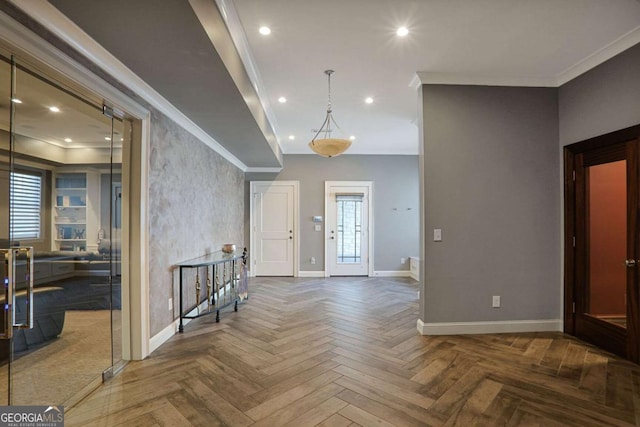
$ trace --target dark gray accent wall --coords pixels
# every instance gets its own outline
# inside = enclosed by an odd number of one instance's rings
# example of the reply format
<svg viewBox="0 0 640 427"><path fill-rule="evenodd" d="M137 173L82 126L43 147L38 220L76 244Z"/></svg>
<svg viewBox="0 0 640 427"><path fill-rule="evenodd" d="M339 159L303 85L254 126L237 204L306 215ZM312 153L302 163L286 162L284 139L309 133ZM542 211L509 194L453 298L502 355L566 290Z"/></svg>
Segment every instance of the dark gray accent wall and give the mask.
<svg viewBox="0 0 640 427"><path fill-rule="evenodd" d="M374 213L374 271L389 271L408 270L408 262L402 266L400 259L419 255L419 240L418 235L419 225L418 156L344 155L333 158L326 158L315 155L284 155L284 169L278 174L261 174L251 173L246 175L247 182L265 180L287 180L300 181L300 271L322 271L324 263L324 233L325 220L322 224L322 232L315 232L312 216L319 215L324 217L325 189L325 181L373 181ZM249 203L246 198L246 223L248 228ZM310 257L316 257L316 265L310 265ZM249 238L248 231L245 238Z"/></svg>
<svg viewBox="0 0 640 427"><path fill-rule="evenodd" d="M559 162L557 89L549 88L425 85L422 90L423 147L424 247L424 304L420 318L426 323L453 322L557 319L561 317L560 284L560 167ZM433 242L433 231L436 227L442 229L443 242ZM501 295L502 308L492 308L492 295Z"/></svg>
<svg viewBox="0 0 640 427"><path fill-rule="evenodd" d="M586 139L629 127L640 123L640 43L560 87L559 94L560 142L562 146L581 141Z"/></svg>

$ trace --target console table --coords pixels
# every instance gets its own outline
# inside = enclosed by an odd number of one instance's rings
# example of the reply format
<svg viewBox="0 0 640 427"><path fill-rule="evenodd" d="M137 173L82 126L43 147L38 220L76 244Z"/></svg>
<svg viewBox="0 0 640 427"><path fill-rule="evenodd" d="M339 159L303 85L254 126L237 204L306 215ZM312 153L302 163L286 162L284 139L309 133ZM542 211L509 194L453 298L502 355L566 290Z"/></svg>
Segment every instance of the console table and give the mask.
<svg viewBox="0 0 640 427"><path fill-rule="evenodd" d="M218 251L190 260L175 264L179 269L179 303L180 315L178 333L184 332L183 319L193 319L216 312L216 322L220 322L220 310L232 304L234 305L234 311L238 311L238 303L241 299L239 288L241 277L241 271L246 261L247 249L228 252ZM195 279L193 284L194 296L191 292L193 304L189 304L185 314L185 298L184 293L185 289L184 276L185 271L195 269ZM205 302L206 306L202 307Z"/></svg>

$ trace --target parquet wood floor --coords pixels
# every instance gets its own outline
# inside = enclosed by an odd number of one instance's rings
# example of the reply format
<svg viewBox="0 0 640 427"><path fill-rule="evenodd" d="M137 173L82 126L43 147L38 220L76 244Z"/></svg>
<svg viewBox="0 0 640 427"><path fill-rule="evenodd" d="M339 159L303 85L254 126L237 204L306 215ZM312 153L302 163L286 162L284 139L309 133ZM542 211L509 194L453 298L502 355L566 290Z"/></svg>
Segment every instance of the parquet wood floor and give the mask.
<svg viewBox="0 0 640 427"><path fill-rule="evenodd" d="M251 297L236 313L224 312L218 325L212 315L194 321L144 361L130 363L123 372L66 413L66 425L117 426L443 426L613 426L640 425L640 367L560 333L545 333L422 337L417 332L418 303L416 283L408 279L380 278L344 278L320 279L260 278L251 280Z"/></svg>

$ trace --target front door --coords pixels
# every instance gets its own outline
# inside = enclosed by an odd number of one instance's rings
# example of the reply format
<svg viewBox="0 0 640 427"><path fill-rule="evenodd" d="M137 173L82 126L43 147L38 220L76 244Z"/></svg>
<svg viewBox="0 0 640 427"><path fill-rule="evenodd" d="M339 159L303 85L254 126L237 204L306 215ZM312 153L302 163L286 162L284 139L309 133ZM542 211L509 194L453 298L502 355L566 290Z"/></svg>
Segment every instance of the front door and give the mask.
<svg viewBox="0 0 640 427"><path fill-rule="evenodd" d="M638 272L640 261L638 227L639 200L638 169L639 143L637 139L579 152L573 156L575 175L575 237L574 300L575 304L574 327L575 335L599 346L637 362L639 357L638 346Z"/></svg>
<svg viewBox="0 0 640 427"><path fill-rule="evenodd" d="M111 276L113 255L108 251L98 251L99 230L105 228L109 239L111 208L110 204L112 175L120 172L121 146L126 141L121 122L102 114L102 106L30 66L0 49L0 255L5 286L0 298L5 311L0 326L0 405L36 405L71 406L93 388L102 383L103 377L121 358L120 285Z"/></svg>
<svg viewBox="0 0 640 427"><path fill-rule="evenodd" d="M252 204L252 242L253 276L294 276L296 227L295 209L297 196L297 182L273 181L275 182L251 182Z"/></svg>
<svg viewBox="0 0 640 427"><path fill-rule="evenodd" d="M371 192L371 182L328 182L325 184L327 227L327 276L369 276L370 219L369 215Z"/></svg>

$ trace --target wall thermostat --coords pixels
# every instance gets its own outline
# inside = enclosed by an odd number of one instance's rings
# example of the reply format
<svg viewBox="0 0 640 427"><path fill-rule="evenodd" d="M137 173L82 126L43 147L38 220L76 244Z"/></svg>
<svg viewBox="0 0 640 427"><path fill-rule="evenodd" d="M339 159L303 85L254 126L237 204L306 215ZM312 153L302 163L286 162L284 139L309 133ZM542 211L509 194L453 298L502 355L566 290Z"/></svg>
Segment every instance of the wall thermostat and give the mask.
<svg viewBox="0 0 640 427"><path fill-rule="evenodd" d="M323 219L322 216L313 216L313 222L322 222Z"/></svg>

